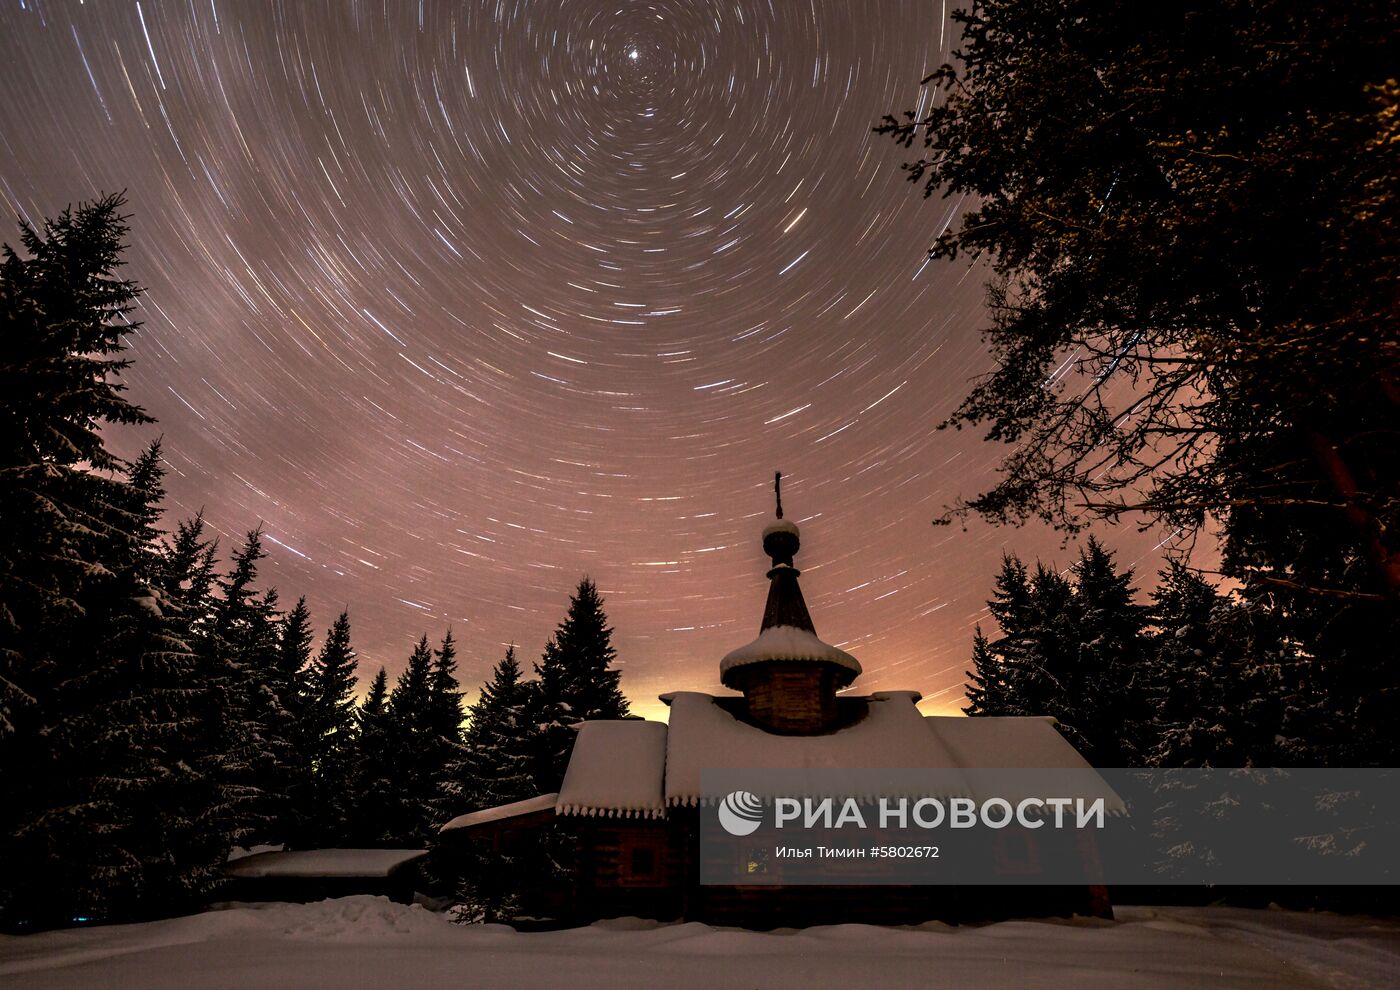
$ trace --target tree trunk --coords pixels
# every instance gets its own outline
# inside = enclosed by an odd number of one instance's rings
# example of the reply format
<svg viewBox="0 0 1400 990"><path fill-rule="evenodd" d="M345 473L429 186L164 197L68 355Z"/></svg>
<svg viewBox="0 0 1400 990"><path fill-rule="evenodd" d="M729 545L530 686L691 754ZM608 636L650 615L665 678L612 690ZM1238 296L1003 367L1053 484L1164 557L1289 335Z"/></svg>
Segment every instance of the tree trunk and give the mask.
<svg viewBox="0 0 1400 990"><path fill-rule="evenodd" d="M1400 555L1385 545L1381 521L1362 503L1354 475L1334 444L1317 429L1304 428L1303 433L1309 449L1327 480L1342 501L1342 511L1359 532L1364 553L1375 569L1387 598L1400 599Z"/></svg>

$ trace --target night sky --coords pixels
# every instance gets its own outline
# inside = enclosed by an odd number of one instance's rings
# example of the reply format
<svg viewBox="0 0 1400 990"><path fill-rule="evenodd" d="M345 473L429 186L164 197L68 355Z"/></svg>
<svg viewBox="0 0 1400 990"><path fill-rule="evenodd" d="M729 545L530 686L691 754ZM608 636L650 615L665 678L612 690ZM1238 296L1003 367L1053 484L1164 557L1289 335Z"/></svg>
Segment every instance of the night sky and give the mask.
<svg viewBox="0 0 1400 990"><path fill-rule="evenodd" d="M903 149L869 131L883 113L916 105L919 78L947 58L952 38L936 0L417 2L182 0L3 1L0 5L0 208L11 243L17 216L33 220L104 191L127 189L133 229L128 274L147 287L130 393L161 425L111 438L124 455L163 432L172 520L202 508L226 546L261 520L271 555L263 573L287 601L306 593L319 630L348 606L365 678L381 663L398 672L420 631L438 639L450 622L461 641L463 683L474 689L510 641L535 658L583 573L605 594L629 697L645 715L664 689L718 689L718 658L757 633L765 588L759 531L772 510L772 471L783 469L785 508L803 526L802 581L819 633L864 663L857 690L920 688L927 713L960 705L962 674L1003 547L1068 564L1074 552L1045 532L929 526L942 505L990 478L998 453L974 434L933 431L988 361L978 339L984 269L926 260L926 248L964 204L920 199L898 168ZM1102 535L1146 575L1156 570L1159 536L1128 526Z"/></svg>

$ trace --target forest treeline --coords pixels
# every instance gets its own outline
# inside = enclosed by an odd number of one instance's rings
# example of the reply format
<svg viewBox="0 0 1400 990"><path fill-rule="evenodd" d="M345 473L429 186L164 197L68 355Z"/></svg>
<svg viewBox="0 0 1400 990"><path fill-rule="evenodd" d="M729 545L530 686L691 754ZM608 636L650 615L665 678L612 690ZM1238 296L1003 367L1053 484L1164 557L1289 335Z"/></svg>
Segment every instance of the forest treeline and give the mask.
<svg viewBox="0 0 1400 990"><path fill-rule="evenodd" d="M260 587L261 533L254 529L220 561L220 548L199 515L162 533L163 471L159 440L128 464L106 448L103 427L151 422L124 394L125 339L140 327L131 317L140 289L118 275L127 228L119 196L109 196L22 232L22 252L5 247L0 272L4 351L0 358L0 856L0 924L11 929L167 914L201 904L217 888L230 850L254 845L420 847L453 815L559 788L575 722L627 715L602 599L585 578L528 679L510 649L465 714L457 673L458 645L449 629L434 646L424 634L393 685L381 667L362 702L356 702L357 662L348 614L336 616L315 648L314 621L303 598L284 608L276 590Z"/></svg>
<svg viewBox="0 0 1400 990"><path fill-rule="evenodd" d="M1131 569L1120 569L1111 553L1091 536L1071 567L1061 571L1039 561L1031 568L1012 553L1004 557L987 609L995 624L990 635L976 629L967 686L966 715L1052 716L1061 732L1097 767L1226 767L1351 766L1383 756L1370 745L1378 727L1356 724L1365 715L1352 698L1359 685L1333 682L1349 670L1317 662L1313 651L1289 636L1279 617L1219 588L1181 560L1169 560L1144 602Z"/></svg>

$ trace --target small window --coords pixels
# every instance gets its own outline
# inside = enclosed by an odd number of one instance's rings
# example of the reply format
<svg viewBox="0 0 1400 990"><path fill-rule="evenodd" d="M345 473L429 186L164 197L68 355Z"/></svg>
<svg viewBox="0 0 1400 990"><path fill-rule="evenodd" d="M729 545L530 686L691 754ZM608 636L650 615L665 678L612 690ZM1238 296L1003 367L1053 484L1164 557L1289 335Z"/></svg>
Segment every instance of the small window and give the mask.
<svg viewBox="0 0 1400 990"><path fill-rule="evenodd" d="M642 887L661 887L666 883L665 836L653 829L643 833L639 830L626 830L617 836L616 871L615 882L623 886Z"/></svg>
<svg viewBox="0 0 1400 990"><path fill-rule="evenodd" d="M638 846L631 849L631 863L630 872L635 878L649 877L656 872L656 849Z"/></svg>
<svg viewBox="0 0 1400 990"><path fill-rule="evenodd" d="M1035 875L1042 872L1038 847L1033 836L1022 830L1014 833L998 833L993 845L994 866L996 874L1004 876L1027 875Z"/></svg>

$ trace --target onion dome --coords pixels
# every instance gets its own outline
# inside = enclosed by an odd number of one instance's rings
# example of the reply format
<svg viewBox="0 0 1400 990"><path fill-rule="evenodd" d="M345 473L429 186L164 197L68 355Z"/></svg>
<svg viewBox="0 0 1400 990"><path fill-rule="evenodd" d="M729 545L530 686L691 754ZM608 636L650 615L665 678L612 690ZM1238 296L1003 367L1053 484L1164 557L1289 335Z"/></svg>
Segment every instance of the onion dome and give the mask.
<svg viewBox="0 0 1400 990"><path fill-rule="evenodd" d="M832 668L837 686L845 687L861 673L862 668L854 657L818 638L798 582L800 572L794 565L794 558L800 547L800 530L795 524L782 518L779 474L774 484L778 492L776 520L764 528L762 536L764 551L771 557L772 565L767 574L770 585L759 636L754 641L727 654L720 664L721 682L728 687L741 689L753 666L761 664L813 664Z"/></svg>

